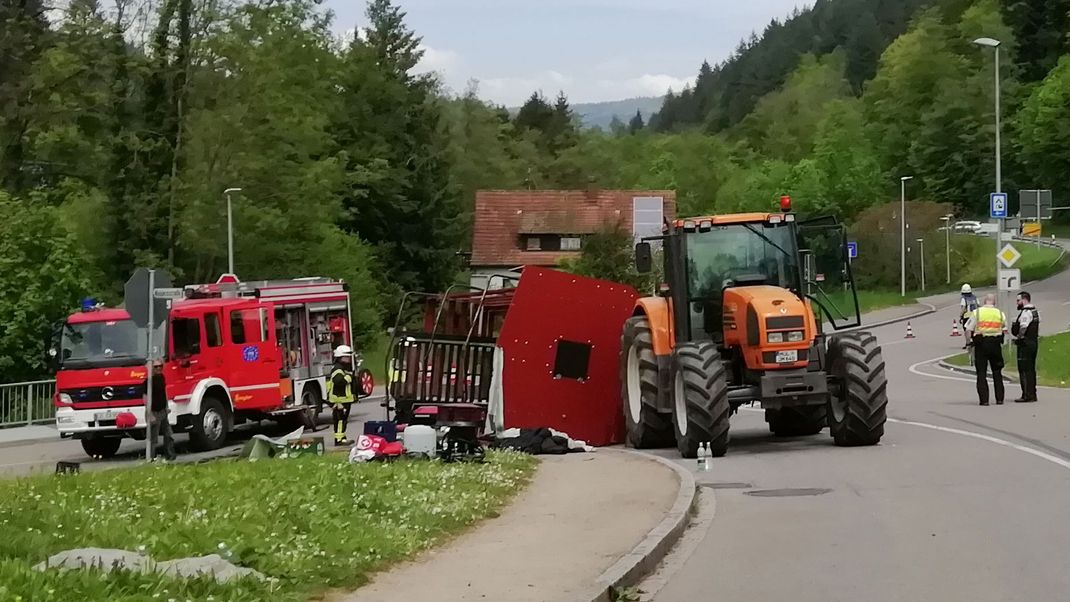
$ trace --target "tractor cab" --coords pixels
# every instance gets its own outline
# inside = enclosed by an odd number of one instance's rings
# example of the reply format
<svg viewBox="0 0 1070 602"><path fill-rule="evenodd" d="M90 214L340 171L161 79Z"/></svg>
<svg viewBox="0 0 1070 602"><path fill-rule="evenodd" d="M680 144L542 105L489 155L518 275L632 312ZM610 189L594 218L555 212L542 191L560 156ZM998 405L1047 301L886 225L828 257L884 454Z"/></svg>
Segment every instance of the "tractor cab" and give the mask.
<svg viewBox="0 0 1070 602"><path fill-rule="evenodd" d="M720 345L740 328L733 321L737 316L738 305L753 298L758 288L740 297L740 291L753 287L767 287L764 292L784 296L773 308L773 313L784 315L791 311L812 313L818 330L823 331L826 325L836 330L860 326L860 314L846 250L844 226L829 217L800 223L792 212L778 213L753 213L705 217L677 220L669 225L665 235L644 240L637 245L637 267L644 273L652 269L652 241L660 241L663 247L664 278L675 307L686 307L687 311L674 312L674 330L677 339L696 341L710 340Z"/></svg>

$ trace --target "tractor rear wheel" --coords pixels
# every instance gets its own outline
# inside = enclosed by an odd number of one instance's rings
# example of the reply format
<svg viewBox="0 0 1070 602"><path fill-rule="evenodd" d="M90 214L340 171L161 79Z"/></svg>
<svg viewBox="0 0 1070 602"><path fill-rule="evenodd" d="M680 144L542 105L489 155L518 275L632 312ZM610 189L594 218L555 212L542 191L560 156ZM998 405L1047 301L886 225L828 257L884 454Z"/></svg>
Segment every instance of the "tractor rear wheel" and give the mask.
<svg viewBox="0 0 1070 602"><path fill-rule="evenodd" d="M711 457L720 457L726 454L729 437L730 404L728 400L725 368L715 344L708 342L679 344L673 359L673 422L678 450L684 458L696 458L700 444L708 443Z"/></svg>
<svg viewBox="0 0 1070 602"><path fill-rule="evenodd" d="M887 380L882 352L875 336L868 332L856 332L830 338L828 352L828 364L832 378L828 411L830 430L837 446L865 446L877 444L883 435L887 414Z"/></svg>
<svg viewBox="0 0 1070 602"><path fill-rule="evenodd" d="M828 424L827 415L827 409L825 405L815 406L791 407L766 410L766 420L772 433L779 437L785 437L808 436L817 434Z"/></svg>
<svg viewBox="0 0 1070 602"><path fill-rule="evenodd" d="M621 340L621 374L623 409L627 429L626 440L629 445L638 449L668 447L673 444L673 429L670 416L660 413L657 406L659 387L658 368L649 321L645 316L635 316L625 322Z"/></svg>

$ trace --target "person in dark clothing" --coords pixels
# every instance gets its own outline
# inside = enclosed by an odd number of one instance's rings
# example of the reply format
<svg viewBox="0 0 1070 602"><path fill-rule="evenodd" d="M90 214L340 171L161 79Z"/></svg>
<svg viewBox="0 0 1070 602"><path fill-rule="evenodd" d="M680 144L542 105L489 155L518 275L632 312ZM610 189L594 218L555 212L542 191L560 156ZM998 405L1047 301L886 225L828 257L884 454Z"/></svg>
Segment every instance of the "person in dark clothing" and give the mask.
<svg viewBox="0 0 1070 602"><path fill-rule="evenodd" d="M1037 402L1037 386L1036 363L1039 345L1039 330L1040 320L1039 313L1032 302L1030 293L1023 291L1017 296L1017 306L1019 313L1011 329L1017 349L1017 361L1022 390L1022 397L1015 399L1016 403Z"/></svg>
<svg viewBox="0 0 1070 602"><path fill-rule="evenodd" d="M166 461L174 461L176 457L173 433L169 420L168 401L166 395L166 385L161 362L157 360L153 365L153 371L152 388L150 392L150 407L151 411L150 426L152 445L155 449L158 437L162 431L164 443L162 455Z"/></svg>
<svg viewBox="0 0 1070 602"><path fill-rule="evenodd" d="M328 387L328 401L332 407L332 416L335 427L335 446L347 445L351 443L346 436L346 431L352 405L356 399L353 386L354 378L352 363L353 350L347 345L341 345L334 350L335 363L329 378Z"/></svg>

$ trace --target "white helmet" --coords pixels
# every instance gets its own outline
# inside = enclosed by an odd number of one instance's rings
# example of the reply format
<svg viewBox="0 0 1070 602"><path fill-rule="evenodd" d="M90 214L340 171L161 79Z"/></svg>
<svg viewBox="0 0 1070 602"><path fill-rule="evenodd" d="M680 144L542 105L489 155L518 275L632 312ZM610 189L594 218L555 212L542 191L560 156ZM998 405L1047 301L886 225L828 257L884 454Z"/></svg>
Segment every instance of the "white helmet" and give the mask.
<svg viewBox="0 0 1070 602"><path fill-rule="evenodd" d="M973 292L973 287L967 284L963 284L962 287L962 293L963 295L967 295Z"/></svg>
<svg viewBox="0 0 1070 602"><path fill-rule="evenodd" d="M337 358L352 356L354 350L349 346L344 344L337 347L334 351L334 357Z"/></svg>

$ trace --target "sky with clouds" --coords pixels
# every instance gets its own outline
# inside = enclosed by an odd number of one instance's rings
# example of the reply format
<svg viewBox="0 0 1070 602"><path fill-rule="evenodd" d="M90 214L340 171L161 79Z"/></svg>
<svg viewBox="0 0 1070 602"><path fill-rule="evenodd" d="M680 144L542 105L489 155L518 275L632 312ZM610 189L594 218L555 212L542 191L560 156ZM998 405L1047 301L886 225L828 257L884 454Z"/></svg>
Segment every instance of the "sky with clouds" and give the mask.
<svg viewBox="0 0 1070 602"><path fill-rule="evenodd" d="M461 94L469 80L478 80L481 97L510 106L519 105L536 89L551 97L563 89L573 103L662 95L670 88L678 90L692 80L704 58L713 64L729 56L741 39L763 29L771 19L784 17L807 0L395 0L408 14L408 25L422 37L425 54L420 69L437 71L449 89ZM324 5L336 13L335 27L341 33L365 25L363 0L325 0Z"/></svg>

